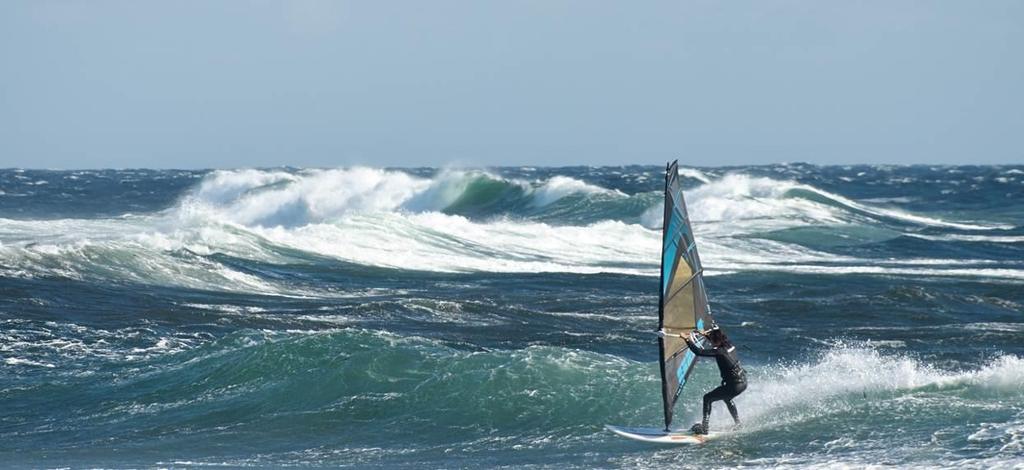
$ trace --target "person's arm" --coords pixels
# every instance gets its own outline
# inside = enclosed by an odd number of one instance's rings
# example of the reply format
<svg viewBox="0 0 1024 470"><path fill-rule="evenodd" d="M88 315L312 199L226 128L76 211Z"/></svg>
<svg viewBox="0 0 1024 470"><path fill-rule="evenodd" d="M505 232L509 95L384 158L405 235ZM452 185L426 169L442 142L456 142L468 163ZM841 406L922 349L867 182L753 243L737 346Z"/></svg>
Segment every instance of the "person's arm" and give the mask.
<svg viewBox="0 0 1024 470"><path fill-rule="evenodd" d="M712 357L718 354L717 348L711 347L713 348L704 349L695 344L690 340L689 335L680 334L680 337L683 338L691 352L699 356Z"/></svg>

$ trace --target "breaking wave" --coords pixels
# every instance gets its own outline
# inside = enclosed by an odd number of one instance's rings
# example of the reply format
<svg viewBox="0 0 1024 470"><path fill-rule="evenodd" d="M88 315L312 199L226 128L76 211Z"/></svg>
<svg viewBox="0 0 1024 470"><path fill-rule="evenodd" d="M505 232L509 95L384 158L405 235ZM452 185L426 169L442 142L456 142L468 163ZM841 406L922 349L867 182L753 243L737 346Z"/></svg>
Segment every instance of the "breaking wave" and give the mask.
<svg viewBox="0 0 1024 470"><path fill-rule="evenodd" d="M854 408L866 406L881 400L914 400L914 396L924 397L935 394L950 399L971 399L981 401L995 396L1024 401L1024 359L1010 355L996 357L981 368L963 371L946 371L908 356L882 354L876 349L847 344L840 344L822 352L811 362L762 369L752 383L756 383L737 402L749 409L747 421L755 428L776 426L819 418L830 413L844 413Z"/></svg>
<svg viewBox="0 0 1024 470"><path fill-rule="evenodd" d="M207 176L191 194L185 197L177 210L180 215L213 217L247 226L274 227L292 227L331 222L351 214L373 212L395 212L412 213L435 212L472 217L488 217L513 215L545 217L544 211L561 202L569 206L556 208L559 214L577 222L601 220L587 217L587 206L598 202L620 207L631 197L620 191L602 188L571 177L556 175L542 181L508 179L483 171L446 170L430 178L415 176L404 172L365 168L330 170L307 170L296 172L248 170L216 171Z"/></svg>
<svg viewBox="0 0 1024 470"><path fill-rule="evenodd" d="M625 192L561 174L537 179L505 177L481 170L443 170L433 174L368 168L324 170L230 170L210 172L166 211L109 218L42 220L0 219L0 271L8 275L95 278L192 288L286 294L295 290L216 260L217 254L267 264L309 262L309 257L327 257L358 265L435 272L557 272L656 275L661 211L660 187L643 173L634 180L648 183ZM952 259L920 257L906 259L880 258L838 248L860 245L875 246L910 236L924 244L949 240L987 240L1011 246L1021 237L1009 226L996 223L948 220L860 202L795 181L731 173L719 176L686 168L684 173L695 187L685 194L709 275L741 271L979 277L1024 280L1024 269L1018 265L991 262L982 256Z"/></svg>

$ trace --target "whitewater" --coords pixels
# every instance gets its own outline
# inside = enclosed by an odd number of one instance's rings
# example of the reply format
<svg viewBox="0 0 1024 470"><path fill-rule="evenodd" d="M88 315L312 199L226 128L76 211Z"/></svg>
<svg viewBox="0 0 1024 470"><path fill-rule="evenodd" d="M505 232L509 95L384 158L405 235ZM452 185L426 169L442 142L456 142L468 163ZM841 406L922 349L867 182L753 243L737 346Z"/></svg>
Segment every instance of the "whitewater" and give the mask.
<svg viewBox="0 0 1024 470"><path fill-rule="evenodd" d="M740 345L751 388L737 400L746 427L700 448L652 447L622 440L603 430L603 424L652 426L661 420L655 337L663 168L655 166L587 167L252 169L206 170L0 170L0 401L0 461L7 467L428 467L655 468L690 460L704 467L815 467L889 465L904 467L1024 468L1024 166L823 166L787 165L680 169L715 316ZM676 413L685 424L697 418L700 393L716 385L717 370L700 363ZM711 428L726 429L727 413L716 408Z"/></svg>

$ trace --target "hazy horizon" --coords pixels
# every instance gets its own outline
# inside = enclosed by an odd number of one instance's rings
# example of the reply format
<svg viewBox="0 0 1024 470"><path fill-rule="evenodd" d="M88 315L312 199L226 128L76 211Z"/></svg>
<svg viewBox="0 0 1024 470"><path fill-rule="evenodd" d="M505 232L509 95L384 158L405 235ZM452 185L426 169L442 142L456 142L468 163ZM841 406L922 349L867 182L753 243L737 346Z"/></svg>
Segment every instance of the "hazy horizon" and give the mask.
<svg viewBox="0 0 1024 470"><path fill-rule="evenodd" d="M668 160L664 163L634 163L593 165L579 164L533 165L529 164L515 165L497 165L477 164L457 165L448 163L436 165L379 165L355 163L334 166L316 165L305 166L287 165L259 166L176 167L143 166L133 167L129 166L121 167L0 167L0 171L48 171L65 172L88 171L122 171L141 170L164 171L198 171L243 170L247 169L260 170L290 169L299 170L329 170L336 169L369 168L388 170L407 170L424 169L449 170L477 170L533 168L553 169L582 167L599 168L653 167L664 166L673 160ZM1024 167L1024 162L990 163L823 163L801 162L771 162L744 164L712 165L703 165L689 164L680 159L680 167L700 169L719 169L806 165L825 168L830 167L870 167L874 168L895 167Z"/></svg>
<svg viewBox="0 0 1024 470"><path fill-rule="evenodd" d="M1024 41L1024 2L904 2L823 3L804 1L714 3L658 1L652 4L523 1L512 4L446 1L427 4L396 2L357 3L309 0L237 3L174 2L7 2L0 5L0 56L6 68L0 76L0 168L92 169L117 168L428 167L659 165L678 157L685 166L732 166L806 162L819 165L890 164L956 165L979 164L1002 165L1024 162L1024 61L1017 50Z"/></svg>

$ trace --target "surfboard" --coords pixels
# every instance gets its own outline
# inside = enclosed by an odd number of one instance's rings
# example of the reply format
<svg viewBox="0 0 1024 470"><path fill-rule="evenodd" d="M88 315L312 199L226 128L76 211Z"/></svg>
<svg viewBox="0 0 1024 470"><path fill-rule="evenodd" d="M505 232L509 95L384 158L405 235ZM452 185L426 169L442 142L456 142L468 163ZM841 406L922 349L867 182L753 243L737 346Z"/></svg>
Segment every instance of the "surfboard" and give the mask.
<svg viewBox="0 0 1024 470"><path fill-rule="evenodd" d="M664 444L702 444L715 437L715 433L704 435L697 435L689 432L677 431L666 431L661 428L627 427L623 427L611 425L606 425L606 429L620 436L634 440L651 443Z"/></svg>
<svg viewBox="0 0 1024 470"><path fill-rule="evenodd" d="M701 341L692 335L692 330L702 330L715 326L703 278L703 269L684 199L676 160L667 166L665 176L663 236L659 290L659 321L657 330L662 397L665 427L660 428L626 427L607 425L607 429L623 437L651 443L696 444L706 442L707 436L693 434L687 431L664 431L671 428L676 403L696 363L696 356L687 346L681 334L690 334L694 342Z"/></svg>

